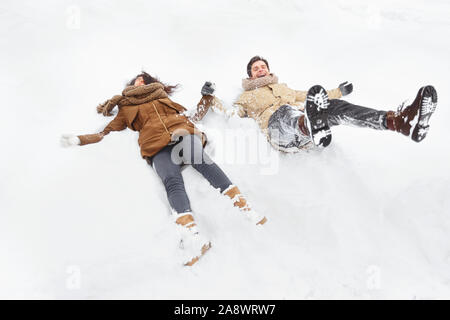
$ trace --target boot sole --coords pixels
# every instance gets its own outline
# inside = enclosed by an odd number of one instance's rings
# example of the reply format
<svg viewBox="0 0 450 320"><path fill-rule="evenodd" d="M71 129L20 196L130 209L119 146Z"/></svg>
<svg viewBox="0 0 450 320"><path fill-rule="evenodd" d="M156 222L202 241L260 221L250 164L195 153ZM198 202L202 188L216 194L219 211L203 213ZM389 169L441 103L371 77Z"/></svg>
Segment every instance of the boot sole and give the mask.
<svg viewBox="0 0 450 320"><path fill-rule="evenodd" d="M311 139L316 146L321 147L327 147L331 142L332 137L330 128L328 122L328 108L329 104L328 95L325 89L319 85L315 85L308 92L306 102L305 113L307 121L307 124Z"/></svg>
<svg viewBox="0 0 450 320"><path fill-rule="evenodd" d="M437 92L433 86L426 86L422 88L422 100L420 101L419 114L418 118L417 123L414 128L411 137L411 139L416 142L421 142L426 136L428 132L429 128L429 121L436 108L437 104Z"/></svg>

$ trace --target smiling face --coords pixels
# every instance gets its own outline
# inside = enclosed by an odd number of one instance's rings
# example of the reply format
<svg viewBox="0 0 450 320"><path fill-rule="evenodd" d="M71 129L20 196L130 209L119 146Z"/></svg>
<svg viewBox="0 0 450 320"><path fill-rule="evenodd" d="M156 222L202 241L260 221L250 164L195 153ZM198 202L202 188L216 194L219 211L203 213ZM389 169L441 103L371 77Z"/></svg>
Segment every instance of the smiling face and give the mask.
<svg viewBox="0 0 450 320"><path fill-rule="evenodd" d="M270 74L270 71L267 66L265 62L261 60L258 60L253 63L251 67L251 75L252 75L251 79L254 79L266 76Z"/></svg>

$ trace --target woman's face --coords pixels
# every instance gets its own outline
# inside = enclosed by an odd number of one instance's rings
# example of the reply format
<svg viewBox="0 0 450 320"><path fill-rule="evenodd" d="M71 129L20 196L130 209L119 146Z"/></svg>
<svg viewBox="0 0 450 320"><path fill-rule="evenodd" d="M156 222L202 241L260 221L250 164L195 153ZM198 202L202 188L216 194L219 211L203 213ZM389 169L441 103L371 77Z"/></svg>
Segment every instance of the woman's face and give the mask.
<svg viewBox="0 0 450 320"><path fill-rule="evenodd" d="M145 85L145 84L144 80L142 76L138 77L137 77L134 83L134 86L140 86Z"/></svg>

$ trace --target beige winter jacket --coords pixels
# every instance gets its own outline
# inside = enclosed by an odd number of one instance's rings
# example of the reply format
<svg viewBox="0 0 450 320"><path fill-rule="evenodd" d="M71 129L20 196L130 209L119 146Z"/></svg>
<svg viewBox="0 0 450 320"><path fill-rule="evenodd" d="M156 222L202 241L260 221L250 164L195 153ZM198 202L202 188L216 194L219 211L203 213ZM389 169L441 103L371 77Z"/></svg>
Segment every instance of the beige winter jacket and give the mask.
<svg viewBox="0 0 450 320"><path fill-rule="evenodd" d="M283 83L278 83L278 78L272 74L271 75L253 80L249 79L243 79L243 87L245 91L241 94L234 104L238 109L239 116L252 118L256 120L261 129L267 129L270 116L283 105L301 106L306 99L307 91L293 90ZM339 88L327 91L329 99L338 99L342 97L341 90Z"/></svg>

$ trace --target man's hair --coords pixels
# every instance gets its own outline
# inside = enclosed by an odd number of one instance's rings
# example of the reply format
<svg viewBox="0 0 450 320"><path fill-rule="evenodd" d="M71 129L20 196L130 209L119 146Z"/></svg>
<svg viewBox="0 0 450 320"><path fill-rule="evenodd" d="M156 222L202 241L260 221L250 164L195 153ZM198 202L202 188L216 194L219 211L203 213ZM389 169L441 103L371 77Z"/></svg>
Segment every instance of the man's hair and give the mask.
<svg viewBox="0 0 450 320"><path fill-rule="evenodd" d="M253 63L257 62L258 61L263 61L266 65L269 70L270 70L269 65L267 61L267 60L260 56L255 56L251 58L247 66L247 73L250 78L251 78L252 74L251 75L251 70Z"/></svg>

